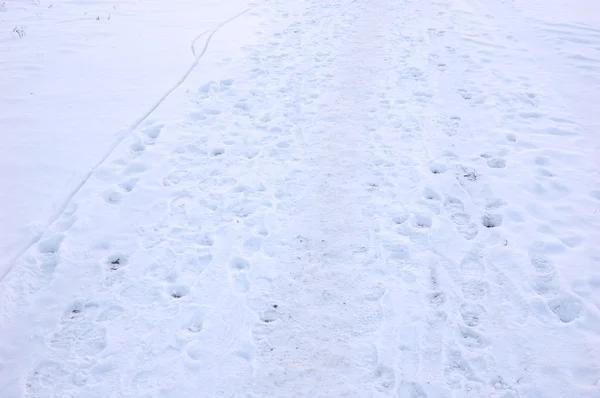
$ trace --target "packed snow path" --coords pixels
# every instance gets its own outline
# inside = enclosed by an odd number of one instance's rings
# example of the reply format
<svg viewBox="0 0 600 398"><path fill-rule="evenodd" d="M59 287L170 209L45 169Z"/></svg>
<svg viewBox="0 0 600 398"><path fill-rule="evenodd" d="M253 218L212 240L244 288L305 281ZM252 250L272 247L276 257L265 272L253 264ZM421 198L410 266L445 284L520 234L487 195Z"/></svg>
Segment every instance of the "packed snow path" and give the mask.
<svg viewBox="0 0 600 398"><path fill-rule="evenodd" d="M5 397L374 397L597 397L600 393L600 283L598 239L600 195L593 104L573 108L569 89L555 80L580 68L588 91L598 86L600 29L564 24L530 26L520 14L485 1L310 0L305 2L269 1L248 14L265 19L257 44L245 48L244 63L225 63L188 96L183 114L146 122L100 166L39 243L24 254L0 286L0 389ZM545 35L596 47L588 56L543 52ZM195 80L203 80L201 61Z"/></svg>

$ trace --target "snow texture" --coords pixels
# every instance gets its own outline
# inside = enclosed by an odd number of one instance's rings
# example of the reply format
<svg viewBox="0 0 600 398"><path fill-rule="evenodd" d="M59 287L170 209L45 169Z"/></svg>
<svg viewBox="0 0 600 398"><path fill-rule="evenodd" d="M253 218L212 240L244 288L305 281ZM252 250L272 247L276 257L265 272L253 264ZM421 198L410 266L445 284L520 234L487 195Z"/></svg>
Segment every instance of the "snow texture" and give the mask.
<svg viewBox="0 0 600 398"><path fill-rule="evenodd" d="M585 1L401 0L269 0L262 2L122 2L108 20L109 2L8 2L0 7L2 26L11 26L37 6L41 17L28 28L4 31L2 69L12 79L3 79L1 124L7 145L2 148L4 276L0 284L0 390L5 397L503 397L600 397L600 213L599 143L600 119L600 6ZM116 135L120 123L131 124Z"/></svg>

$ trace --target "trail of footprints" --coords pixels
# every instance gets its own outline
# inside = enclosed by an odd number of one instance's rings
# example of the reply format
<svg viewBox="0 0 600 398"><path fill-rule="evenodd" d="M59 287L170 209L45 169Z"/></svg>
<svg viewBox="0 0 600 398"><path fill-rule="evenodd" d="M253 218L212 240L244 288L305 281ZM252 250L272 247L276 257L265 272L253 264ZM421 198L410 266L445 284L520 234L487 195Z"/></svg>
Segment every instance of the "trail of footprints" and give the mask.
<svg viewBox="0 0 600 398"><path fill-rule="evenodd" d="M266 152L275 159L286 159L288 151L295 141L295 137L278 125L283 118L274 119L268 110L258 120L248 111L256 104L243 98L232 104L231 115L257 131L266 132L251 143L241 141L249 139L233 132L223 137L221 142L212 142L202 137L174 152L171 170L162 177L162 186L172 193L168 203L158 201L150 206L154 214L166 214L158 224L137 226L140 239L140 251L115 252L102 259L99 265L104 276L102 287L108 292L118 293L122 300L109 302L77 301L67 309L60 326L49 338L49 345L55 349L69 350L69 355L94 357L102 353L110 343L107 328L112 322L120 322L131 313L131 305L147 310L139 301L150 299L158 300L159 307L179 314L184 323L175 329L174 344L182 354L186 365L190 370L205 365L207 353L198 339L202 334L207 314L204 309L190 305L191 297L195 297L198 287L188 283L190 276L213 272L223 261L216 262L213 254L215 242L210 231L241 223L251 227L256 233L243 241L242 250L251 256L262 251L263 241L270 233L260 220L261 214L273 207L265 186L259 184L243 184L218 173L219 167L210 167L210 162L228 163L241 158L247 162ZM165 126L158 124L150 124L138 133L130 145L127 157L116 161L117 167L122 164L121 181L102 193L101 197L109 206L119 206L137 186L140 180L151 167L143 156L159 138ZM69 375L64 372L58 362L48 361L39 364L30 374L27 389L34 394L54 388L67 391L70 379L76 387L85 387L92 378L95 383L111 372L111 365L99 365L92 369ZM214 127L215 132L223 128L219 121L223 114L217 107L230 101L233 79L210 82L199 89L199 102L215 100L215 108L201 104L201 110L190 114L190 123ZM232 292L243 297L252 290L251 261L243 257L233 255L223 268L228 276ZM56 265L63 235L59 234L40 242L39 251L49 269ZM127 388L133 391L144 391L151 388L152 371L142 370L133 375ZM222 224L209 226L209 230L197 227L206 213L221 214ZM267 325L274 321L277 304L257 315L257 323ZM97 173L109 183L114 180L110 169ZM141 290L129 281L142 277L146 286ZM315 62L329 62L324 54L317 54ZM244 153L238 150L237 142L246 144ZM145 264L143 258L158 257L156 261ZM274 198L284 198L285 192L275 193ZM283 106L291 109L294 98ZM268 94L254 95L258 98L269 98ZM211 193L198 195L205 187ZM185 250L190 245L196 246L194 251ZM315 97L305 99L308 104ZM193 170L203 170L200 175ZM226 344L234 344L234 338Z"/></svg>
<svg viewBox="0 0 600 398"><path fill-rule="evenodd" d="M261 199L270 195L261 184L245 185L214 174L203 181L203 176L194 172L198 167L198 156L203 156L207 161L226 161L230 152L250 162L259 152L236 153L228 149L239 138L234 135L211 147L201 140L174 153L174 169L162 177L162 186L175 197L167 205L158 201L151 205L154 214L165 213L165 222L137 227L140 238L140 249L129 252L115 252L100 260L98 266L104 276L100 296L106 296L107 292L116 293L120 300L98 301L79 299L67 308L55 332L46 337L48 347L71 358L97 358L110 344L108 331L112 322L123 322L123 317L131 316L132 305L147 310L142 301L156 299L164 309L171 308L184 322L174 338L180 342L187 366L192 368L202 366L207 360L206 355L194 336L201 336L206 311L190 305L188 298L195 295L197 287L186 282L216 266L212 251L215 243L211 233L197 226L204 212L223 213L223 225L213 225L213 230L242 222L254 225L255 235L243 241L243 250L251 254L262 251L262 240L270 233L260 220L260 213L268 210L274 205L267 200ZM118 168L121 164L120 181L100 195L109 206L121 205L150 167L143 154L160 138L164 125L151 125L142 129L133 140L126 157L115 161ZM30 371L25 388L33 395L41 395L50 390L69 391L74 387L83 388L91 381L97 382L111 372L111 364L104 370L101 365L72 374L66 374L60 362L48 359L39 363ZM39 253L36 259L42 272L51 280L53 270L60 261L60 249L63 238L75 221L76 206L72 205L61 217L56 225L59 232L41 240L37 247ZM252 287L250 260L234 255L223 268L229 276L232 293L246 295ZM266 136L278 151L284 151L293 143L293 139L280 140L281 128L270 127ZM147 387L151 373L140 372L132 378L130 388L141 391ZM221 112L208 111L191 115L192 122L216 120ZM217 192L199 196L196 192L206 186L213 188L217 186L226 188L228 199ZM159 253L164 247L168 248L162 260L146 264L138 257L148 257L148 253ZM98 171L99 177L109 183L114 180L113 169ZM220 94L232 87L233 80L225 80L216 85ZM201 98L206 99L213 91L214 85L210 84L200 90ZM234 103L233 110L249 120L249 115L243 115L248 107ZM130 282L141 277L147 283L143 290ZM259 323L269 322L270 317L264 314L256 317ZM191 245L195 247L194 251L176 252ZM265 116L261 125L269 126L269 118ZM276 156L285 156L285 152L280 152Z"/></svg>
<svg viewBox="0 0 600 398"><path fill-rule="evenodd" d="M430 163L429 170L434 177L448 173L461 185L468 197L460 199L452 195L446 195L428 187L423 189L420 204L427 208L427 212L413 211L407 213L403 207L391 217L392 225L403 226L411 219L413 228L432 228L436 217L445 216L449 218L459 235L467 241L483 242L482 231L503 227L505 223L516 220L522 223L526 216L517 212L505 210L508 204L503 200L494 196L484 176L487 172L461 164L459 156L447 149L442 157ZM458 328L461 343L468 351L485 351L490 344L481 328L488 318L484 303L492 293L494 298L507 303L516 310L513 315L515 322L524 323L529 315L529 303L524 299L519 290L501 270L490 262L487 271L485 251L478 254L469 252L457 266L447 265L448 272L460 287L462 300L459 306L461 319ZM534 273L532 285L535 292L546 299L548 307L558 320L565 323L573 322L581 316L584 308L582 299L573 293L565 292L558 273L550 257L554 251L562 252L567 247L575 247L581 244L582 238L577 236L562 239L565 246L555 249L555 244L540 240L529 249L529 262ZM460 350L449 349L447 353L446 376L450 387L457 388L465 387L477 396L484 393L479 385L482 380L468 364ZM549 167L551 163L547 157L534 155L535 174L538 181L531 189L538 199L544 202L563 198L569 195L569 188L551 179L554 174ZM502 173L510 164L510 156L515 150L537 149L536 145L520 140L516 133L508 132L504 136L507 147L496 151L484 152L478 155L491 173ZM516 387L499 375L491 375L487 381L496 393L505 396L517 396ZM439 119L439 128L449 139L460 138L461 117L453 116L446 119ZM485 90L466 88L457 90L461 98L478 106L486 94ZM389 157L383 156L373 161L390 181L398 180L399 176L394 172L395 164L388 161ZM425 298L433 308L442 308L447 299L444 291L434 290ZM531 92L527 92L509 100L516 104L539 106L538 96ZM421 70L411 67L405 69L404 76L420 83L432 80ZM465 209L464 199L478 202L480 217L474 221ZM426 396L417 385L414 389L405 383L401 389L403 396ZM518 116L530 123L544 114L521 112ZM428 95L422 96L424 87L414 95L414 103L427 104ZM447 68L445 63L436 63L438 56L429 59L441 72ZM406 128L401 121L389 120L392 128ZM450 54L457 53L455 47L445 46ZM434 38L439 32L429 28L429 35ZM383 107L389 107L390 100L380 102ZM590 196L596 199L600 197L593 192ZM384 145L380 145L380 151L385 152ZM530 206L532 212L540 207Z"/></svg>
<svg viewBox="0 0 600 398"><path fill-rule="evenodd" d="M266 152L275 159L283 159L297 138L272 120L276 112L267 112L252 122L252 127L267 133L256 141L268 150L250 145L245 153L236 152L236 142L242 138L231 134L215 144L202 139L181 149L170 171L161 179L163 187L174 192L184 187L197 189L223 183L239 195L240 200L227 203L220 193L198 197L177 196L168 205L169 219L177 222L198 246L197 252L187 254L173 271L160 276L156 294L172 301L183 311L182 323L176 332L176 340L182 344L188 367L202 366L204 352L195 338L203 330L206 314L203 308L184 303L195 287L177 281L184 275L201 273L215 265L212 250L215 243L210 233L188 229L195 221L195 214L202 211L225 212L224 220L231 223L250 219L274 205L261 198L264 187L223 180L220 175L197 176L189 168L200 156L207 161L226 162L236 159L250 161ZM465 359L465 355L486 355L486 349L491 343L485 337L485 325L489 320L484 304L494 289L488 281L491 276L509 288L502 299L516 301L523 310L520 322L527 317L527 304L505 275L485 258L485 250L475 250L467 253L457 265L442 261L444 268L460 289L457 306L459 317L455 327L460 344L445 351L445 377L451 389L467 386L476 392L482 379ZM434 227L437 217L446 217L465 241L479 246L482 231L500 227L506 222L496 199L487 197L487 205L480 209L480 219L473 219L465 207L465 200L425 186L418 195L419 210L408 211L398 204L390 218L393 228L427 231ZM49 346L59 353L84 357L97 357L108 345L107 325L128 313L126 306L116 301L98 301L81 299L73 302L63 313L57 331L46 337ZM528 251L529 265L536 278L532 283L536 292L546 299L549 308L562 323L574 322L581 315L584 307L581 298L562 289L559 275L549 253L553 251L547 242L539 241ZM102 194L103 201L117 207L137 186L142 176L151 166L143 161L143 153L159 139L164 125L151 124L140 131L129 147L129 159L120 160L124 166L119 182ZM34 395L67 380L80 387L85 385L89 379L106 371L100 363L88 371L67 375L58 361L44 360L33 368L26 381L26 388ZM76 206L71 205L57 222L55 234L38 242L36 260L42 273L50 277L60 258L61 241L75 221ZM233 79L208 83L199 90L199 102L216 98L215 108L209 106L189 114L190 122L218 128L223 112L218 109L219 101L227 101L235 88ZM433 179L450 175L465 184L478 185L484 184L478 171L461 165L458 155L449 151L428 166ZM116 252L101 260L106 289L119 289L130 277L128 269L135 265L135 255ZM237 295L248 295L253 287L252 262L244 257L233 255L226 266L231 288ZM382 175L368 186L379 193L382 186L387 193L401 176L396 169L404 160L391 161L383 140L378 146L381 155L373 160ZM552 183L551 161L539 154L534 160L540 185L534 188L542 199L568 195L567 188ZM377 370L376 378L384 392L391 385L401 397L426 397L425 387L410 381L395 381L394 371L384 366ZM434 310L432 322L442 322L450 297L435 275L437 271L432 271L430 291L425 299ZM141 228L141 248L151 250L169 240L170 227L158 224ZM511 149L500 152L479 154L491 172L501 171L509 166ZM250 255L261 251L268 230L257 222L256 234L243 241L243 250ZM460 138L461 116L440 119L440 129L449 139ZM241 97L232 102L231 112L235 117L250 119L249 112L255 104ZM256 316L259 326L269 328L276 321L278 309L275 304ZM493 386L497 394L514 392L514 388L498 374L483 382ZM457 93L463 100L476 103L483 91L470 87L459 89ZM420 84L428 79L427 73L411 66L402 73ZM325 52L312 56L316 66L324 68L335 60ZM411 131L408 119L388 122L409 138ZM421 87L412 98L418 103L429 104L427 87ZM432 66L439 72L446 70L449 62L430 56ZM518 134L506 133L505 140L508 145L520 145ZM444 32L431 28L428 33L433 38L444 37ZM391 250L400 258L404 258L403 249L397 247ZM283 107L294 112L293 97ZM455 47L446 47L448 54L458 56ZM141 293L128 290L124 296L134 297ZM392 102L382 98L380 106L386 108ZM600 195L595 190L590 196L600 201ZM527 101L535 100L535 94L527 93ZM310 105L315 98L305 98L305 105ZM141 372L136 383L142 383L144 376ZM487 192L488 188L476 189L472 192ZM418 176L409 182L415 187ZM257 76L264 76L256 69ZM282 87L282 93L290 88Z"/></svg>
<svg viewBox="0 0 600 398"><path fill-rule="evenodd" d="M534 271L533 288L538 294L547 299L547 305L560 321L568 323L578 319L583 309L582 299L572 293L565 292L561 286L560 277L549 256L553 253L555 244L540 240L529 249L529 260ZM478 229L501 227L506 220L506 212L501 209L507 205L503 200L494 199L489 188L466 190L470 193L484 192L489 195L485 206L481 211L481 218L477 224L473 224L463 212L464 206L460 200L451 196L445 198L444 207L461 235L468 240L475 239ZM551 202L569 196L569 188L559 182L551 180L554 174L550 168L552 162L545 156L533 155L534 172L537 182L529 189L541 202ZM480 156L492 173L500 172L509 166L510 154L517 149L538 149L537 145L519 140L516 133L505 133L505 142L508 147L492 152L484 152ZM460 164L458 156L448 151L444 157L431 163L430 170L434 175L440 175L453 170L464 184L472 186L484 184L480 174L474 169L466 168ZM536 93L527 91L511 98L508 93L499 104L510 102L510 107L503 109L508 115L514 112L514 106L525 109L540 107L540 99ZM521 111L516 114L523 122L530 125L547 116L539 111ZM460 136L459 122L462 118L455 116L441 128L449 137ZM582 238L574 236L563 240L564 246L555 250L562 253L566 248L580 246ZM459 94L464 100L471 101L475 100L472 89L460 89ZM553 122L566 129L569 121L554 117ZM471 57L466 58L474 71L478 69L477 60ZM513 212L510 217L522 222L526 216ZM468 292L471 297L484 290L478 288ZM551 134L568 134L566 130L555 130ZM528 209L535 211L541 206L531 205ZM455 53L455 49L446 47L450 53ZM515 125L514 118L510 116L511 123ZM478 94L485 95L485 89ZM481 57L478 62L485 62Z"/></svg>

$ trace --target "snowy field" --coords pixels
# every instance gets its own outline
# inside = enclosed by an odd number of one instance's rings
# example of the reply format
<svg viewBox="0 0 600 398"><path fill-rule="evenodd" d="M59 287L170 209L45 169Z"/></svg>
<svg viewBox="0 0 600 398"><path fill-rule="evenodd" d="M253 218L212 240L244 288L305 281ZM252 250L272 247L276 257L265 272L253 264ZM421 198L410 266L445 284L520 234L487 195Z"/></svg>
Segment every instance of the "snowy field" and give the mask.
<svg viewBox="0 0 600 398"><path fill-rule="evenodd" d="M264 0L82 1L0 1L0 183L0 397L290 397L509 398L600 397L600 68L600 2L589 0Z"/></svg>
<svg viewBox="0 0 600 398"><path fill-rule="evenodd" d="M98 163L113 149L116 142L155 106L162 96L178 82L195 60L190 47L192 39L249 6L248 0L228 0L224 6L220 0L145 0L105 1L71 0L0 0L0 129L6 138L0 148L0 227L0 275L4 275L18 256L44 233L45 229L62 213L71 196ZM242 37L235 36L234 50L239 50L247 32L241 30Z"/></svg>

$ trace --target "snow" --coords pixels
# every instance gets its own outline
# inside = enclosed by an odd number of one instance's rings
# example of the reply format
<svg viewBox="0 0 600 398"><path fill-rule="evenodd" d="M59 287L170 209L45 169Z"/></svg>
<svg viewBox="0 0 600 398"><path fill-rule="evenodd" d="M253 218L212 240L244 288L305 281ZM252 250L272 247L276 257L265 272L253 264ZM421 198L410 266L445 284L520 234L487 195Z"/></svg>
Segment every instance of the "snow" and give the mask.
<svg viewBox="0 0 600 398"><path fill-rule="evenodd" d="M4 12L0 12L0 72L4 77L0 82L1 101L0 128L8 136L0 147L1 191L0 198L0 275L4 275L17 257L41 235L45 229L64 209L66 203L95 165L101 161L119 139L125 135L185 73L195 59L189 45L193 38L232 16L234 11L247 9L250 1L234 0L223 6L222 2L205 0L200 4L193 0L157 1L73 1L21 0L2 2ZM23 32L21 38L15 29Z"/></svg>
<svg viewBox="0 0 600 398"><path fill-rule="evenodd" d="M600 281L598 148L600 68L600 14L593 2L459 0L425 1L299 1L272 0L259 3L235 2L54 3L6 3L0 26L11 26L3 40L2 71L15 79L2 79L2 129L6 131L2 155L2 229L6 275L0 283L0 389L6 397L376 397L600 397ZM12 25L27 26L25 36L12 38Z"/></svg>

